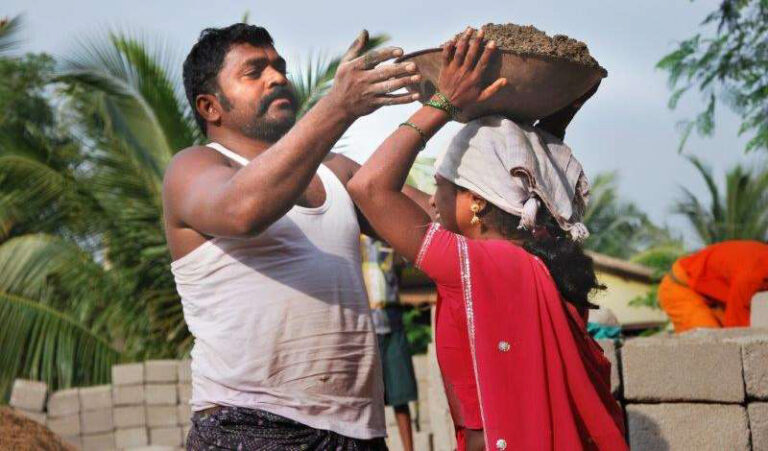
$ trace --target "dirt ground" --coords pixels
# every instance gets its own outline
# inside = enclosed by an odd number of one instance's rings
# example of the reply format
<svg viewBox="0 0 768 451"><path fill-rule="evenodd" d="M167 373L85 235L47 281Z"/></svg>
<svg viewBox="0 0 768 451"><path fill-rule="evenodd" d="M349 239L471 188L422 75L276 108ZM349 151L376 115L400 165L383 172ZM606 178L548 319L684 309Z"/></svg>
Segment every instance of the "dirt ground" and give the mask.
<svg viewBox="0 0 768 451"><path fill-rule="evenodd" d="M10 450L17 451L75 451L75 448L67 444L55 434L45 427L15 412L13 408L7 407L0 407L0 451Z"/></svg>

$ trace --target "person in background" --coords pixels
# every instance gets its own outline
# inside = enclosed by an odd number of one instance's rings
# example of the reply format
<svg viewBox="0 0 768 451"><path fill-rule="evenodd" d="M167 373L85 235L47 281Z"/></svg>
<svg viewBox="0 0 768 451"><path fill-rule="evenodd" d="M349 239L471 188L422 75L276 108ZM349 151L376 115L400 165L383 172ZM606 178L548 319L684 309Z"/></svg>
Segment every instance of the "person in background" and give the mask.
<svg viewBox="0 0 768 451"><path fill-rule="evenodd" d="M752 297L759 291L768 290L768 244L756 241L734 240L717 243L676 261L671 270L662 280L658 292L659 303L671 320L677 333L698 327L711 328L750 326L750 310Z"/></svg>
<svg viewBox="0 0 768 451"><path fill-rule="evenodd" d="M589 310L587 329L589 335L596 339L619 339L621 336L621 325L613 312L606 307L601 307L598 309Z"/></svg>
<svg viewBox="0 0 768 451"><path fill-rule="evenodd" d="M362 269L372 313L374 329L376 333L383 371L385 398L385 405L393 408L404 451L413 451L413 437L410 412L408 403L418 399L417 385L411 356L403 324L403 314L402 307L399 303L398 282L398 258L391 247L381 241L362 235L361 240Z"/></svg>

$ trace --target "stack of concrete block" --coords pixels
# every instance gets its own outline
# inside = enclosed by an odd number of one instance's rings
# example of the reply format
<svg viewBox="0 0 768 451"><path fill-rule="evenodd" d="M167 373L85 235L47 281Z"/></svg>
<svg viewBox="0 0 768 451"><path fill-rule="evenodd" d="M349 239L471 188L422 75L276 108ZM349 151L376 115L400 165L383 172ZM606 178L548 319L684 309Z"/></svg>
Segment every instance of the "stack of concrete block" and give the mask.
<svg viewBox="0 0 768 451"><path fill-rule="evenodd" d="M621 351L623 382L629 433L630 447L640 449L741 449L768 450L768 439L765 432L768 421L768 410L765 403L768 399L768 331L750 328L736 329L702 329L673 337L634 339L626 342Z"/></svg>
<svg viewBox="0 0 768 451"><path fill-rule="evenodd" d="M179 398L178 394L179 370L179 363L175 360L155 360L146 362L144 367L146 418L149 431L149 445L155 445L181 447L183 441L182 436L182 429L179 423Z"/></svg>
<svg viewBox="0 0 768 451"><path fill-rule="evenodd" d="M84 387L78 390L80 406L80 427L82 446L83 450L108 450L115 449L115 436L113 418L112 385L100 385L102 386Z"/></svg>
<svg viewBox="0 0 768 451"><path fill-rule="evenodd" d="M47 418L45 411L45 407L47 395L47 384L37 381L16 379L13 384L10 402L10 405L20 413L38 423L45 425Z"/></svg>
<svg viewBox="0 0 768 451"><path fill-rule="evenodd" d="M48 416L47 427L53 432L62 437L65 441L78 447L82 447L82 442L80 437L81 431L81 423L80 414L81 410L79 389L74 388L57 391L51 394L48 400L47 409Z"/></svg>
<svg viewBox="0 0 768 451"><path fill-rule="evenodd" d="M147 430L146 409L145 410L144 363L119 364L112 367L112 397L114 406L113 415L115 430L115 441L118 449L129 449L135 447L146 446L149 442Z"/></svg>

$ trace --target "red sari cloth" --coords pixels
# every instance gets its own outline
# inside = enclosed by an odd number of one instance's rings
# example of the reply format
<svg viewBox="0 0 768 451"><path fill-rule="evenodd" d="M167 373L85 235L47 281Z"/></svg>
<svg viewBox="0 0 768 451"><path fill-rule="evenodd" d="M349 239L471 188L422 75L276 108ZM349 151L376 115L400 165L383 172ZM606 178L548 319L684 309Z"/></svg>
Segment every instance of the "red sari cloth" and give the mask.
<svg viewBox="0 0 768 451"><path fill-rule="evenodd" d="M425 237L415 264L436 282L438 294L438 311L436 321L436 342L437 354L460 444L464 441L462 428L483 429L487 449L534 450L626 450L623 414L610 389L610 362L605 358L599 345L587 334L584 314L562 299L552 278L543 262L510 242L498 240L469 240L432 223Z"/></svg>

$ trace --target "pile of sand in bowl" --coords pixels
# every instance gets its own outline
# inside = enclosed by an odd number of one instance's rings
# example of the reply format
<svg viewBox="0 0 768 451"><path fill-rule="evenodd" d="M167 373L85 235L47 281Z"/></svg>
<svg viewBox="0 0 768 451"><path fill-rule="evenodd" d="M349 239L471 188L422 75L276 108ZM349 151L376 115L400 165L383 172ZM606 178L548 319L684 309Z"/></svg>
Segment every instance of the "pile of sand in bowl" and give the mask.
<svg viewBox="0 0 768 451"><path fill-rule="evenodd" d="M29 451L75 451L76 448L66 443L55 434L45 427L15 411L12 407L0 407L0 450Z"/></svg>
<svg viewBox="0 0 768 451"><path fill-rule="evenodd" d="M542 55L566 60L590 67L600 67L597 61L590 55L587 44L560 34L550 37L544 32L531 25L523 26L512 24L495 24L489 23L482 26L485 34L484 41L494 40L498 47L522 55Z"/></svg>

